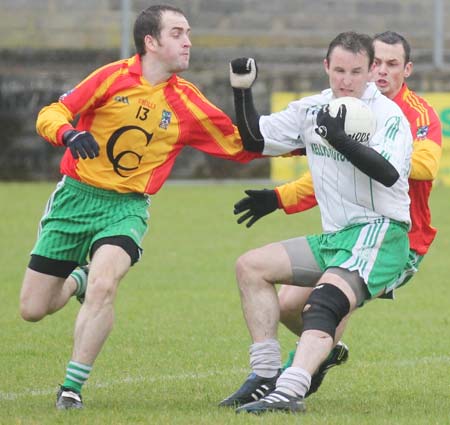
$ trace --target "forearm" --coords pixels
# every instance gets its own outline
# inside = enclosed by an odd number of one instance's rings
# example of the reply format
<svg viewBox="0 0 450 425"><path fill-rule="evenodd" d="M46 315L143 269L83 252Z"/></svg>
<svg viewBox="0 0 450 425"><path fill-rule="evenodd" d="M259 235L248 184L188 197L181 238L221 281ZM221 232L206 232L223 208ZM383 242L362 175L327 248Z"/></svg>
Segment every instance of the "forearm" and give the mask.
<svg viewBox="0 0 450 425"><path fill-rule="evenodd" d="M380 154L373 149L353 140L349 137L347 137L342 139L334 146L336 150L342 154L356 167L366 175L387 187L391 187L399 179L399 174L393 165Z"/></svg>
<svg viewBox="0 0 450 425"><path fill-rule="evenodd" d="M36 130L39 135L52 144L60 146L63 145L62 137L65 132L74 128L69 122L74 118L67 108L59 102L57 102L45 107L39 112L36 123Z"/></svg>
<svg viewBox="0 0 450 425"><path fill-rule="evenodd" d="M241 89L233 88L234 99L237 124L242 140L245 149L252 152L262 152L264 148L264 139L259 128L259 120L260 116L256 110L253 101L251 89Z"/></svg>

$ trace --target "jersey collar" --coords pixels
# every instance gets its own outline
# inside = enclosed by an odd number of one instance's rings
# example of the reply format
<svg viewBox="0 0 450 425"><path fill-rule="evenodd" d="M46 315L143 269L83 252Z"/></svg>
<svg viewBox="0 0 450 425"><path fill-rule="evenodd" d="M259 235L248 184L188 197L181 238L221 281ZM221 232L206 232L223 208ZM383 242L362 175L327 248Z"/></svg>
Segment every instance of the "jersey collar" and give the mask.
<svg viewBox="0 0 450 425"><path fill-rule="evenodd" d="M410 91L406 84L407 83L403 83L400 90L397 94L393 99L394 102L398 104L399 104L406 98Z"/></svg>

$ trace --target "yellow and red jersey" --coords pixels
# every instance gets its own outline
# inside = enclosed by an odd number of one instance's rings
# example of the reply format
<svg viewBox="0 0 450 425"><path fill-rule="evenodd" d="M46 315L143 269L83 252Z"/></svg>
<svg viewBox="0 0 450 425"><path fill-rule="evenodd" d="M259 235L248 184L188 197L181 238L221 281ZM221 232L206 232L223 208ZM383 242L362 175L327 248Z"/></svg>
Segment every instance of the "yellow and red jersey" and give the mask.
<svg viewBox="0 0 450 425"><path fill-rule="evenodd" d="M428 203L433 181L437 175L442 152L442 132L440 120L432 107L422 98L403 84L401 90L393 100L399 105L409 122L413 138L413 151L411 159L411 171L409 180L410 212L412 223L412 227L409 233L410 247L420 255L425 255L436 234L437 230L431 226L431 215Z"/></svg>
<svg viewBox="0 0 450 425"><path fill-rule="evenodd" d="M207 100L193 84L175 75L163 83L153 86L143 79L140 56L136 55L128 59L118 61L99 68L56 102L42 109L38 116L36 127L39 134L54 145L62 145L62 135L73 128L71 122L79 115L76 129L89 131L99 144L100 154L96 159L74 160L68 148L61 161L60 170L64 174L93 186L124 193L129 192L153 194L157 192L168 177L178 154L187 145L211 155L241 162L247 162L262 155L245 151L237 128L226 114Z"/></svg>
<svg viewBox="0 0 450 425"><path fill-rule="evenodd" d="M275 189L278 199L279 204L287 214L291 214L307 210L317 205L317 201L315 197L312 177L310 172L308 171L296 180L277 187Z"/></svg>
<svg viewBox="0 0 450 425"><path fill-rule="evenodd" d="M434 179L438 172L442 146L442 133L440 120L432 107L422 98L403 84L402 88L393 101L399 105L410 124L413 140L413 150L411 160L411 173L409 179L410 212L412 224L409 234L410 248L420 255L424 255L428 250L438 230L431 226L431 215L428 202ZM304 211L317 205L311 174L307 172L301 177L295 181L280 186L276 188L279 204L284 210L288 214Z"/></svg>

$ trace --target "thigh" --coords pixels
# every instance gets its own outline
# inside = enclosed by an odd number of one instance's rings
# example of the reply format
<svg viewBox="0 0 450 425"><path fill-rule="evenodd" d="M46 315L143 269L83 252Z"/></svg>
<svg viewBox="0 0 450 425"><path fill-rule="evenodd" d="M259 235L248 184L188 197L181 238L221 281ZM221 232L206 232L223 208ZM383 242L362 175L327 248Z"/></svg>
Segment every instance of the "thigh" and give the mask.
<svg viewBox="0 0 450 425"><path fill-rule="evenodd" d="M345 288L338 283L345 281L344 285L350 289L354 296L354 301L355 307L361 307L365 302L371 298L371 296L366 284L357 271L351 271L337 267L329 267L319 281L321 283L327 283L336 284L341 290ZM349 298L353 298L350 295Z"/></svg>
<svg viewBox="0 0 450 425"><path fill-rule="evenodd" d="M281 244L284 248L289 259L292 277L290 284L299 286L310 287L314 287L323 272L316 259L305 236L282 241Z"/></svg>
<svg viewBox="0 0 450 425"><path fill-rule="evenodd" d="M100 278L107 286L116 287L120 281L128 271L131 265L131 259L128 253L120 246L104 244L106 245L100 245L93 255L89 268L89 273L88 277L89 281L88 286L89 291L89 283Z"/></svg>
<svg viewBox="0 0 450 425"><path fill-rule="evenodd" d="M312 287L304 287L289 285L282 285L278 292L278 296L280 305L280 309L284 312L291 312L298 313L299 317L307 300L309 297L313 289Z"/></svg>
<svg viewBox="0 0 450 425"><path fill-rule="evenodd" d="M20 295L21 303L32 303L41 306L46 306L50 305L53 298L56 297L61 290L62 285L64 284L65 278L49 275L27 268L25 272Z"/></svg>
<svg viewBox="0 0 450 425"><path fill-rule="evenodd" d="M239 281L241 273L248 273L273 284L284 283L290 284L292 281L292 272L289 258L283 245L279 242L275 242L259 248L253 249L240 256L236 265L236 272Z"/></svg>

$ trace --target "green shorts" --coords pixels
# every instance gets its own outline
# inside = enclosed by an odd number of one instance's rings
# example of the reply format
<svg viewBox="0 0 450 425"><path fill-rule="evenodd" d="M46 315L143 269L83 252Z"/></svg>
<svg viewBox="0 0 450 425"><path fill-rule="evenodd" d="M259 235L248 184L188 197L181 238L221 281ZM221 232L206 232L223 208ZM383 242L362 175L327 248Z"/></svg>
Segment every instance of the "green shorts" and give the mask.
<svg viewBox="0 0 450 425"><path fill-rule="evenodd" d="M46 209L40 223L37 241L31 253L37 255L57 260L73 261L79 264L86 264L92 245L98 240L106 237L127 236L131 238L142 252L141 243L147 229L149 199L146 195L131 193L123 194L90 186L66 176L64 176L51 196L47 204Z"/></svg>
<svg viewBox="0 0 450 425"><path fill-rule="evenodd" d="M318 264L321 269L325 270L330 267L339 267L352 271L357 271L366 284L371 296L379 294L382 290L386 290L398 277L407 262L409 251L409 243L406 225L386 219L379 219L371 223L351 226L334 233L308 236L307 240Z"/></svg>
<svg viewBox="0 0 450 425"><path fill-rule="evenodd" d="M419 254L413 250L410 250L407 262L403 269L400 273L395 281L391 285L390 284L386 290L387 294L388 293L406 284L414 275L418 270L420 264L424 256Z"/></svg>

